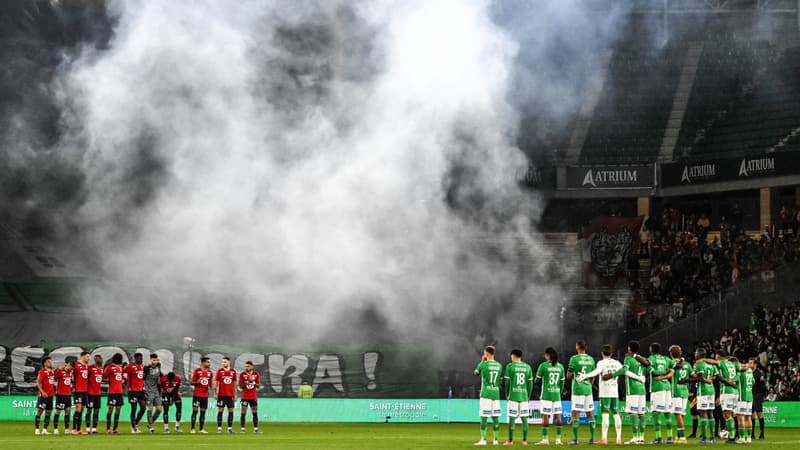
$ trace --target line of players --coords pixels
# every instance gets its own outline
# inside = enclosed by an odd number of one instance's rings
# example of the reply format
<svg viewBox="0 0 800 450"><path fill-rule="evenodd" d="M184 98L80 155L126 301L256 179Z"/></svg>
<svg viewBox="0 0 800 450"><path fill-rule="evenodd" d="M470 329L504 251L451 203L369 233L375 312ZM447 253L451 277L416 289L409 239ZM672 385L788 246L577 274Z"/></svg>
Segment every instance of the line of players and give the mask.
<svg viewBox="0 0 800 450"><path fill-rule="evenodd" d="M694 366L684 359L679 345L669 346L668 355L662 355L660 344L652 343L648 359L639 354L639 342L629 342L623 363L612 358L613 351L610 345L601 346L601 359L597 362L586 353L586 341L576 342L576 355L571 356L566 372L554 348L548 347L544 353L545 360L538 367L534 378L530 365L521 361L522 351L515 349L510 352L511 362L504 369L494 358L495 350L493 346L486 347L481 361L474 372L482 381L480 398L481 438L475 445L486 445L487 419L493 420L493 444L499 445L500 383L505 386L509 432L505 446L513 445L516 418L522 418L523 434L522 445L528 445L529 401L534 385L541 383L540 405L542 418L542 440L535 445L550 445L548 436L551 417L556 427L555 445L562 445L562 392L567 379L571 379L572 428L573 438L569 443L577 446L581 411L588 417L591 444L607 445L610 419L613 414L617 445L622 444L622 421L620 415L618 377L625 377L626 409L634 436L625 444L645 444L646 374L649 378L652 417L655 435L654 444L686 444L685 423L690 383L697 383L697 408L699 412L700 444L716 443L712 430L716 391L715 381L721 386L720 401L729 434L727 443L751 443L755 357L741 363L734 357L729 357L721 350L716 351L716 359L708 359L704 349L696 349ZM594 377L599 377L599 403L602 416L602 435L600 441L595 441L596 426L592 388ZM676 421L676 436L673 440L672 418ZM666 429L666 441L662 434L662 424Z"/></svg>
<svg viewBox="0 0 800 450"><path fill-rule="evenodd" d="M169 408L175 406L174 431L180 433L182 406L180 391L182 378L173 372L162 373L158 355L151 353L149 365L144 365L142 353L135 353L133 363L123 363L123 354L117 353L112 356L110 364L104 365L102 355L94 355L94 365L89 365L90 353L85 351L78 357L67 357L65 364L55 369L49 356L44 357L37 378L38 395L35 419L35 435L47 435L53 409L53 434L59 434L60 415L64 411L64 434L96 434L100 415L102 383L107 382L106 434L119 434L119 418L126 391L130 408L131 433L140 433L139 425L146 411L148 430L153 433L163 406L164 433L169 433ZM241 391L241 433L245 433L246 412L249 407L252 415L253 432L259 434L257 389L261 387L260 374L254 370L252 361L245 362L245 371L238 375L238 389L236 388L237 374L228 357L223 357L222 366L215 374L210 370L210 358L202 357L199 368L194 370L189 384L193 387L191 433L207 434L204 428L210 390L218 406L217 432L222 433L223 410L228 409L227 432L232 433L234 407L238 391ZM73 401L75 409L70 417ZM199 415L199 429L195 429ZM81 428L85 419L85 429Z"/></svg>

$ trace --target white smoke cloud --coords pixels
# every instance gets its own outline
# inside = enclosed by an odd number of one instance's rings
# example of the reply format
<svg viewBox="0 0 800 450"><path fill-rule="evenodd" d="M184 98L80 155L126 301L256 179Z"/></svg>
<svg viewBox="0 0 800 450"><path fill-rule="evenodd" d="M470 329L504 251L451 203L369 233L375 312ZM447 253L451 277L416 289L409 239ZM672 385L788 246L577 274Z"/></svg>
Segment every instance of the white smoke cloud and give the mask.
<svg viewBox="0 0 800 450"><path fill-rule="evenodd" d="M526 159L514 145L519 119L511 89L520 44L491 18L489 1L274 2L126 1L110 3L117 24L108 49L86 51L63 67L58 82L66 132L60 149L82 167L86 177L84 201L76 216L90 245L98 251L110 286L87 296L89 304L116 303L138 311L127 328L110 314L96 321L103 333L169 331L199 334L218 323L225 327L258 325L271 336L314 341L334 329L365 325L359 312L375 313L375 323L391 332L415 337L484 334L488 338L525 332L550 333L555 327L556 304L567 300L559 285L570 273L554 273L551 256L531 230L544 204L539 196L518 190L513 175ZM495 242L501 256L489 257L483 244L488 233L506 236ZM542 11L554 16L576 12L551 6ZM520 245L530 274L520 278ZM564 32L555 27L540 30L544 35ZM485 322L466 329L476 316ZM538 83L529 72L525 82Z"/></svg>

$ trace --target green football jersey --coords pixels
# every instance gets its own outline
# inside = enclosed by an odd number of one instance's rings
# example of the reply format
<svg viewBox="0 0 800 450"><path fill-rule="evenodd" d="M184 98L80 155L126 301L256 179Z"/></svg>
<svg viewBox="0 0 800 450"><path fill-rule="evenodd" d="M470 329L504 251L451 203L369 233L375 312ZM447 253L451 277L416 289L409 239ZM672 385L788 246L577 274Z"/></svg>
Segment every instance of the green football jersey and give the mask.
<svg viewBox="0 0 800 450"><path fill-rule="evenodd" d="M569 359L568 368L573 374L571 391L573 395L592 395L592 386L591 379L587 379L582 382L578 382L575 377L579 374L587 374L595 369L595 363L594 358L586 354L576 354Z"/></svg>
<svg viewBox="0 0 800 450"><path fill-rule="evenodd" d="M500 400L500 391L499 387L502 369L502 365L496 361L483 361L477 366L476 370L479 374L482 381L481 385L480 398L495 400Z"/></svg>
<svg viewBox="0 0 800 450"><path fill-rule="evenodd" d="M733 362L726 360L719 360L719 372L721 376L732 381L737 384L739 379L739 365ZM739 394L738 386L734 388L723 383L719 383L723 394Z"/></svg>
<svg viewBox="0 0 800 450"><path fill-rule="evenodd" d="M530 398L533 381L532 369L526 362L511 362L505 367L504 381L506 388L507 399L511 401L522 402L527 402Z"/></svg>
<svg viewBox="0 0 800 450"><path fill-rule="evenodd" d="M746 402L753 402L753 394L752 390L755 381L754 376L752 369L748 367L746 370L739 372L738 380L739 394L739 401Z"/></svg>
<svg viewBox="0 0 800 450"><path fill-rule="evenodd" d="M644 376L644 371L642 365L632 356L626 356L623 363L623 367L616 374L623 374L628 371L640 376ZM626 381L625 383L627 395L645 395L645 383L626 377Z"/></svg>
<svg viewBox="0 0 800 450"><path fill-rule="evenodd" d="M542 381L542 387L540 399L548 401L561 401L561 393L563 389L565 381L565 373L563 365L560 363L553 364L547 361L545 361L538 366L535 382Z"/></svg>
<svg viewBox="0 0 800 450"><path fill-rule="evenodd" d="M674 361L663 355L658 354L656 355L651 355L648 359L652 365L646 368L650 376L650 388L651 392L669 391L671 389L670 380L661 380L659 381L655 380L656 377L665 375L674 367Z"/></svg>
<svg viewBox="0 0 800 450"><path fill-rule="evenodd" d="M697 374L702 374L703 378L712 379L718 374L717 367L702 361L695 364L694 371ZM713 383L709 384L701 380L699 383L699 389L698 396L715 396L716 391Z"/></svg>
<svg viewBox="0 0 800 450"><path fill-rule="evenodd" d="M684 360L682 365L679 369L674 367L674 374L672 378L672 396L676 398L688 398L689 392L689 385L680 383L679 382L689 379L692 371L690 364ZM677 365L676 361L673 365Z"/></svg>

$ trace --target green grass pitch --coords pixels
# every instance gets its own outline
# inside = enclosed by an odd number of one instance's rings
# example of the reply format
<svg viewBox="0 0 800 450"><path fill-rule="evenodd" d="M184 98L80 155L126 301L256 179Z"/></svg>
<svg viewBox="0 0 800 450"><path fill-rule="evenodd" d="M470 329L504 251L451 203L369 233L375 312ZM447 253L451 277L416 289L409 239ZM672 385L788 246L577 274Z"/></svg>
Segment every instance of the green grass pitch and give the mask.
<svg viewBox="0 0 800 450"><path fill-rule="evenodd" d="M261 429L264 434L256 435L250 433L249 423L247 434L217 435L215 424L210 424L208 435L174 434L163 434L158 426L158 432L152 435L146 433L131 435L130 430L121 424L120 429L122 434L114 436L101 435L78 436L64 435L34 436L32 422L0 422L0 449L24 448L29 449L147 449L170 448L174 449L193 448L197 449L240 448L311 449L348 449L355 448L378 449L459 449L474 448L472 444L480 438L478 424L352 424L310 423L278 424L262 423ZM750 449L765 449L771 446L788 449L800 448L800 429L778 428L766 430L767 439L743 446ZM530 444L542 438L539 426L531 426ZM587 426L581 426L581 443L580 447L587 447L588 431ZM521 427L517 425L514 447L521 448ZM507 436L507 426L501 425L501 444ZM701 447L691 438L689 444L678 448ZM571 430L565 426L564 438L571 436ZM648 429L645 437L652 440L652 429ZM722 447L726 446L718 439L716 445ZM652 444L638 447L657 447ZM184 428L188 431L188 424L184 423ZM609 436L614 436L613 427Z"/></svg>

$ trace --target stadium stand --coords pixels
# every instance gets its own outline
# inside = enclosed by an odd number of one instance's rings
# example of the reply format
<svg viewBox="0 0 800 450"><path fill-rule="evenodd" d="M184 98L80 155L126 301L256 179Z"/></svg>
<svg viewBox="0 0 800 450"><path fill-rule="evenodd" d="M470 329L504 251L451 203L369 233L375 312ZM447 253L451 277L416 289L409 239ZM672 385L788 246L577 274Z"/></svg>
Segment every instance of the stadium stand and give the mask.
<svg viewBox="0 0 800 450"><path fill-rule="evenodd" d="M761 42L750 48L728 50L728 58L709 55L704 81L696 86L691 121L689 117L682 133L682 148L687 155L693 158L709 158L724 155L739 155L760 154L766 151L787 150L798 148L797 136L800 125L800 81L797 77L797 71L800 66L800 47L789 48L775 61L765 65L770 58L770 48ZM754 76L753 82L747 81L747 73L752 73L754 67L765 67L763 75ZM716 92L707 86L714 83L719 78L722 88ZM724 52L726 47L719 47L713 52ZM721 74L737 74L733 78Z"/></svg>
<svg viewBox="0 0 800 450"><path fill-rule="evenodd" d="M602 95L595 109L580 157L580 163L601 164L652 162L658 155L667 120L672 108L673 97L678 83L683 56L686 51L686 44L681 42L671 42L659 49L636 45L635 40L627 42L616 50L611 59Z"/></svg>

